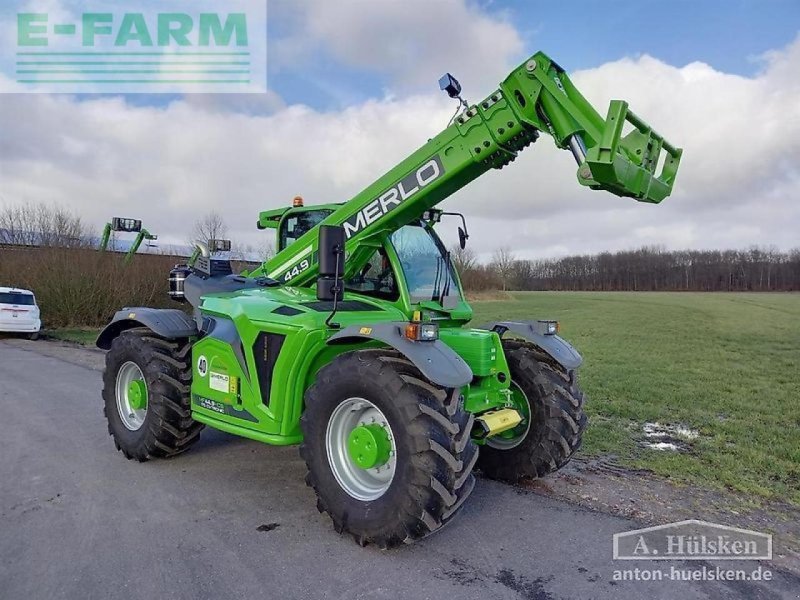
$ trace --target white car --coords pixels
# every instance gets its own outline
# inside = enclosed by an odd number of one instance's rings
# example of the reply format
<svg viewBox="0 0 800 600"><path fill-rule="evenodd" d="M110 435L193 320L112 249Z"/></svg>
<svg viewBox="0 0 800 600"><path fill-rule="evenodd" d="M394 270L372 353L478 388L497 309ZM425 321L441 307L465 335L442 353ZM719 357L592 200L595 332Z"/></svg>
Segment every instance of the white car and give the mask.
<svg viewBox="0 0 800 600"><path fill-rule="evenodd" d="M28 290L5 287L0 287L0 332L27 333L32 340L38 337L41 325L40 316L40 311L36 303L34 294Z"/></svg>

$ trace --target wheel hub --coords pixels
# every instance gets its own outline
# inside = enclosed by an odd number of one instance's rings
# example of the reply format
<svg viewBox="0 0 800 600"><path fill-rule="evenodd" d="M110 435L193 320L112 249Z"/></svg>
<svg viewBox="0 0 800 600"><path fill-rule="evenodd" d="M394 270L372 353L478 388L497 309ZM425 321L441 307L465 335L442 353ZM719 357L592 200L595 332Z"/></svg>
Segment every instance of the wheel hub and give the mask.
<svg viewBox="0 0 800 600"><path fill-rule="evenodd" d="M360 425L351 432L348 439L348 451L351 458L361 469L369 469L385 465L390 458L391 444L386 430L380 424L369 424L367 425Z"/></svg>
<svg viewBox="0 0 800 600"><path fill-rule="evenodd" d="M142 380L132 380L129 385L128 390L128 398L130 405L133 410L141 410L146 408L147 404L147 391L145 382Z"/></svg>

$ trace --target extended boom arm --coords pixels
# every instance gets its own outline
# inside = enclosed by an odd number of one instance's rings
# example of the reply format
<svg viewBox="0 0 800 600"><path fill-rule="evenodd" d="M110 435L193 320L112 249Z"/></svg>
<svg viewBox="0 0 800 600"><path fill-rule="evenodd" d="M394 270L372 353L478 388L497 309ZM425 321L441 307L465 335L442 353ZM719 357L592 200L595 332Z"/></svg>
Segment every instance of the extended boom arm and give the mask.
<svg viewBox="0 0 800 600"><path fill-rule="evenodd" d="M629 110L625 101L612 101L605 121L575 87L565 72L543 53L537 53L511 73L495 92L481 102L468 108L455 122L326 218L323 224L344 226L346 241L346 251L354 260L348 260L347 273L359 266L358 252L366 256L373 251L369 239L392 231L420 217L426 211L492 168L502 168L515 159L518 153L537 139L541 131L551 135L558 147L571 150L578 163L578 180L582 185L647 202L658 203L671 193L682 151L668 142ZM250 275L265 275L290 285L305 285L316 279L318 227L313 228ZM623 127L627 121L633 130L623 137Z"/></svg>

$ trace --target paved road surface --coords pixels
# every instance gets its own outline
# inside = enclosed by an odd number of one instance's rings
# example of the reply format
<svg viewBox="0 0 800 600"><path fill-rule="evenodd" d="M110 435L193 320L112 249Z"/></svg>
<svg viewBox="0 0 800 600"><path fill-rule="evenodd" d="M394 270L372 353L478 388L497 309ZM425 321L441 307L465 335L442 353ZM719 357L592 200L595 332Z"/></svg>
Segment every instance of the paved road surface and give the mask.
<svg viewBox="0 0 800 600"><path fill-rule="evenodd" d="M615 568L650 568L654 563L615 563L611 558L612 533L637 528L631 521L588 511L487 480L480 480L459 519L440 533L416 545L390 551L359 547L349 538L335 535L327 517L317 513L313 492L303 484L304 467L295 448L270 447L206 429L201 440L186 456L141 464L126 461L114 448L101 413L99 358L84 350L70 350L66 360L42 354L43 344L0 340L0 597L4 600L74 599L273 598L429 598L636 599L679 598L800 598L800 578L776 571L773 583L612 582Z"/></svg>

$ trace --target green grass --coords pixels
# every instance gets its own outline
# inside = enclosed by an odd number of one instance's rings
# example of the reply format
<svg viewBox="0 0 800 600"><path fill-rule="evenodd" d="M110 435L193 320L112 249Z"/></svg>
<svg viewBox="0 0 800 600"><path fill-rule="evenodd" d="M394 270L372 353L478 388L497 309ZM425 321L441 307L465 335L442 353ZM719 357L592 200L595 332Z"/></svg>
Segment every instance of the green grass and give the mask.
<svg viewBox="0 0 800 600"><path fill-rule="evenodd" d="M65 341L69 341L88 346L93 346L101 330L93 328L73 328L71 329L58 329L48 330L44 333L49 337Z"/></svg>
<svg viewBox="0 0 800 600"><path fill-rule="evenodd" d="M625 464L645 468L682 482L735 490L756 497L784 500L800 506L800 294L608 293L533 292L512 294L513 300L474 303L475 323L496 319L557 318L561 323L561 334L578 348L585 361L580 371L581 383L588 396L587 411L591 421L584 440L584 453L616 453ZM701 432L689 453L665 452L641 448L643 422L683 423Z"/></svg>

